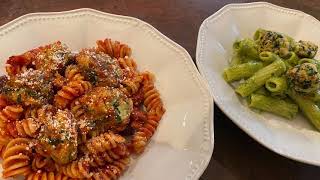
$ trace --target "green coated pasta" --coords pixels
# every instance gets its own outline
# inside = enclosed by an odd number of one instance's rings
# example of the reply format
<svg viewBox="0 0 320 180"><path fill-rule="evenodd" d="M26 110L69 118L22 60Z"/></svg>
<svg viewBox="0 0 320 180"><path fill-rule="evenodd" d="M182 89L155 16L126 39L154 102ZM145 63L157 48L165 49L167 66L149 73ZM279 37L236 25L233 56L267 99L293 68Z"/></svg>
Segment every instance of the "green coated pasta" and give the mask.
<svg viewBox="0 0 320 180"><path fill-rule="evenodd" d="M249 105L249 107L265 111L270 112L283 117L288 118L286 119L291 119L296 116L296 115L298 111L298 107L296 104L287 102L287 101L280 99L266 96L258 94L252 94L251 97L251 101Z"/></svg>
<svg viewBox="0 0 320 180"><path fill-rule="evenodd" d="M286 77L282 76L280 77L272 77L266 81L265 87L271 92L275 94L276 94L280 95L285 93L288 87L287 85L287 81Z"/></svg>
<svg viewBox="0 0 320 180"><path fill-rule="evenodd" d="M316 129L320 130L320 110L319 108L312 100L305 98L297 93L292 91L289 91L288 96L289 94L290 98L294 100L298 105L302 112L316 128Z"/></svg>
<svg viewBox="0 0 320 180"><path fill-rule="evenodd" d="M258 94L268 96L270 96L270 93L264 86L260 88L254 92L254 94Z"/></svg>
<svg viewBox="0 0 320 180"><path fill-rule="evenodd" d="M235 91L243 97L247 97L248 96L252 93L257 90L265 84L267 80L273 76L279 76L283 74L286 70L286 68L285 63L281 60L277 60L275 61L269 65L263 68L258 71L252 76L243 83L238 86Z"/></svg>
<svg viewBox="0 0 320 180"><path fill-rule="evenodd" d="M237 65L242 64L242 58L236 53L234 53L231 59L230 66L234 66Z"/></svg>
<svg viewBox="0 0 320 180"><path fill-rule="evenodd" d="M264 62L271 63L276 60L280 59L280 57L275 54L271 52L265 51L264 51L260 53L259 56L260 60Z"/></svg>
<svg viewBox="0 0 320 180"><path fill-rule="evenodd" d="M247 38L240 41L236 41L233 46L234 50L237 51L239 56L245 57L247 57L242 59L246 60L244 59L258 59L259 57L258 48L256 43L252 40Z"/></svg>
<svg viewBox="0 0 320 180"><path fill-rule="evenodd" d="M230 82L242 79L251 77L256 71L260 70L263 66L264 65L260 62L247 62L249 63L244 63L239 65L235 65L228 68L224 70L224 77L227 82Z"/></svg>
<svg viewBox="0 0 320 180"><path fill-rule="evenodd" d="M236 40L233 45L233 52L230 67L223 70L223 76L226 82L230 82L239 81L239 85L235 88L235 92L245 100L250 108L268 112L290 119L297 115L299 108L309 121L320 131L320 60L314 59L318 50L318 45L309 41L299 40L297 41L283 33L259 28L256 30L252 39L246 38L240 40Z"/></svg>
<svg viewBox="0 0 320 180"><path fill-rule="evenodd" d="M286 60L285 58L285 61L292 66L297 66L295 65L299 64L299 60L300 60L298 56L293 52L291 52L290 51L289 56Z"/></svg>
<svg viewBox="0 0 320 180"><path fill-rule="evenodd" d="M315 92L311 97L312 101L317 102L315 103L320 103L320 91L319 90Z"/></svg>

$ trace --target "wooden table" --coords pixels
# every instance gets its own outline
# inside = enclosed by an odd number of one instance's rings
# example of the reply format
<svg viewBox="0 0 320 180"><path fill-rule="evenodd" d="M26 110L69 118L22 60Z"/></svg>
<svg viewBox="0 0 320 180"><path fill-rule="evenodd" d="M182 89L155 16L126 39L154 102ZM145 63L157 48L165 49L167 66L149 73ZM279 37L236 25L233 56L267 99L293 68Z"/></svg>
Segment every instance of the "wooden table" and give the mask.
<svg viewBox="0 0 320 180"><path fill-rule="evenodd" d="M167 36L187 49L191 56L195 59L196 44L198 29L202 21L228 3L237 2L251 2L243 0L126 0L76 0L72 1L66 0L31 0L27 1L19 0L0 0L0 25L8 22L24 14L33 12L46 11L59 11L85 7L93 8L107 12L137 17L151 24ZM320 168L293 161L276 154L265 148L256 142L231 122L221 111L218 107L215 107L215 149L210 164L201 179L205 180L218 179L233 180L238 179L242 180L261 179L272 180L279 179L283 180L288 179L319 179L320 175ZM320 4L319 0L269 0L270 2L282 6L301 10L320 19Z"/></svg>

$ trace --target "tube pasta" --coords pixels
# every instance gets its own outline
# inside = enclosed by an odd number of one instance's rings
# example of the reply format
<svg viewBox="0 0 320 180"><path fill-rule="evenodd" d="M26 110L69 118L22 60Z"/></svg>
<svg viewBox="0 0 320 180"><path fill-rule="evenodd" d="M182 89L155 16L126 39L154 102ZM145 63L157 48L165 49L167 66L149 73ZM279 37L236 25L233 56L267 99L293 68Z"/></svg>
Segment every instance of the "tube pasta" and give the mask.
<svg viewBox="0 0 320 180"><path fill-rule="evenodd" d="M296 116L296 115L298 111L298 107L296 104L287 102L284 100L279 99L265 96L256 94L252 94L251 97L251 101L249 105L249 107L250 107L273 113L277 115L282 116L288 119L291 119Z"/></svg>
<svg viewBox="0 0 320 180"><path fill-rule="evenodd" d="M318 106L311 100L307 99L303 97L297 93L292 91L288 91L290 92L288 93L290 97L291 98L297 103L302 112L309 120L314 126L316 128L319 130L320 130L320 110Z"/></svg>
<svg viewBox="0 0 320 180"><path fill-rule="evenodd" d="M265 87L271 92L273 93L280 94L284 94L286 91L288 87L287 84L287 80L285 76L280 76L282 77L272 77L266 81Z"/></svg>
<svg viewBox="0 0 320 180"><path fill-rule="evenodd" d="M271 52L264 51L260 53L259 56L260 60L265 62L270 63L274 62L276 60L280 59L277 55Z"/></svg>
<svg viewBox="0 0 320 180"><path fill-rule="evenodd" d="M255 91L264 85L268 79L274 75L277 76L281 75L286 71L286 67L283 61L279 60L277 60L265 67L256 72L253 76L248 79L242 84L241 84L237 87L235 91L243 97L247 97L248 96Z"/></svg>
<svg viewBox="0 0 320 180"><path fill-rule="evenodd" d="M232 66L224 70L224 74L223 75L226 81L229 82L235 81L251 77L253 74L262 68L263 68L263 64L259 62L247 62L249 63L245 63L238 65Z"/></svg>

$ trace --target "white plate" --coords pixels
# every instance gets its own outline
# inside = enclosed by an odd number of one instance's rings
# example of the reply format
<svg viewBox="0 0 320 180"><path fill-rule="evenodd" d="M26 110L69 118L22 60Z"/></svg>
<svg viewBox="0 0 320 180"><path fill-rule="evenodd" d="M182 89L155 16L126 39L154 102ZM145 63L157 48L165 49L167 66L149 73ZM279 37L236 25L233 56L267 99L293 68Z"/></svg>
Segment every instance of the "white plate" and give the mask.
<svg viewBox="0 0 320 180"><path fill-rule="evenodd" d="M140 20L134 18L109 14L90 9L79 9L63 12L28 14L12 21L0 28L0 48L1 68L5 65L5 59L12 55L21 53L41 45L60 40L68 45L71 49L75 51L88 47L93 47L96 40L108 37L128 44L133 48L133 56L137 62L140 70L148 70L156 74L156 85L160 92L167 110L157 131L146 150L130 167L123 177L123 179L141 180L146 179L170 179L174 180L187 179L196 179L200 177L209 162L213 149L214 140L213 133L213 103L207 85L202 79L186 50L162 34L150 25Z"/></svg>
<svg viewBox="0 0 320 180"><path fill-rule="evenodd" d="M199 31L196 57L198 67L200 72L209 83L214 100L230 119L253 138L266 147L279 154L299 161L316 165L320 165L320 133L316 131L304 117L300 116L292 121L289 121L274 115L267 113L258 114L254 112L240 102L240 100L230 85L226 83L222 77L223 69L227 67L232 51L232 43L238 38L252 37L256 29L263 28L285 33L291 36L297 40L308 40L320 45L320 22L313 17L300 11L280 7L269 3L257 2L258 3L234 4L229 4L205 20L202 24Z"/></svg>

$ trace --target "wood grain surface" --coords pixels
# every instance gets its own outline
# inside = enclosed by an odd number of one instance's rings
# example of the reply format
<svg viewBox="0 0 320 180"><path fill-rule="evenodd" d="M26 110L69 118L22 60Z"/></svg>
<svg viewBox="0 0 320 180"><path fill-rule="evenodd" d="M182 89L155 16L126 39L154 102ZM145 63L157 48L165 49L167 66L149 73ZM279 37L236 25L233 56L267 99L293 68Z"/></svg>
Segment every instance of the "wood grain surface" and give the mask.
<svg viewBox="0 0 320 180"><path fill-rule="evenodd" d="M149 23L155 27L164 34L187 49L194 60L195 57L198 29L203 20L215 12L228 3L233 3L252 2L243 0L72 0L0 0L0 24L6 23L24 14L34 12L60 11L86 7L112 13L136 17ZM236 126L223 114L219 108L215 107L215 147L211 162L201 178L203 180L261 180L271 180L320 179L320 168L293 161L276 154L265 148L256 142ZM301 10L320 19L320 0L269 0L269 2L286 7Z"/></svg>

